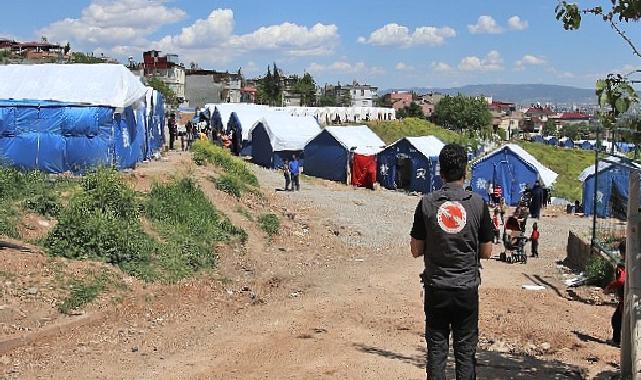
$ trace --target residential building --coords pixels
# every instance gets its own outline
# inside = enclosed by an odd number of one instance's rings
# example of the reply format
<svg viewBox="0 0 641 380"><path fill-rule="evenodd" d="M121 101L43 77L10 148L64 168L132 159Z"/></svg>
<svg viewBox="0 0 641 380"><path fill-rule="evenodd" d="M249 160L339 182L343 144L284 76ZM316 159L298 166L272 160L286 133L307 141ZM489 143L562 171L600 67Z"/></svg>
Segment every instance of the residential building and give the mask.
<svg viewBox="0 0 641 380"><path fill-rule="evenodd" d="M177 55L173 54L160 55L161 52L156 50L143 52L143 73L146 78L158 78L168 86L175 94L179 102L184 102L185 98L185 87L186 77L184 65L180 63Z"/></svg>
<svg viewBox="0 0 641 380"><path fill-rule="evenodd" d="M257 93L257 88L255 84L246 83L242 88L241 91L241 102L244 103L256 103Z"/></svg>
<svg viewBox="0 0 641 380"><path fill-rule="evenodd" d="M9 39L0 39L0 51L3 51L8 57L8 61L12 63L59 63L68 61L69 57L69 52L65 52L65 47L59 44L49 43L47 40L22 42Z"/></svg>
<svg viewBox="0 0 641 380"><path fill-rule="evenodd" d="M338 106L351 107L373 107L378 97L378 87L373 86L366 84L360 84L355 81L350 85L342 85L339 81L337 85L325 85L322 92L325 96L334 97Z"/></svg>
<svg viewBox="0 0 641 380"><path fill-rule="evenodd" d="M301 95L295 92L295 86L298 81L298 77L294 76L284 76L281 70L280 75L280 80L282 88L282 106L301 106L302 102Z"/></svg>
<svg viewBox="0 0 641 380"><path fill-rule="evenodd" d="M589 124L593 117L588 114L580 112L564 112L550 117L552 119L559 125L570 125L585 124Z"/></svg>
<svg viewBox="0 0 641 380"><path fill-rule="evenodd" d="M409 106L413 99L413 93L408 91L392 91L392 92L383 96L383 103L387 106L391 106L397 111Z"/></svg>
<svg viewBox="0 0 641 380"><path fill-rule="evenodd" d="M499 129L504 131L503 135L507 141L509 140L517 133L522 120L522 114L516 111L516 104L508 102L496 101L492 99L487 99L489 103L488 107L492 115L492 125L494 133L498 133Z"/></svg>
<svg viewBox="0 0 641 380"><path fill-rule="evenodd" d="M222 100L223 85L216 82L212 70L192 69L188 69L185 73L185 100L189 107L198 108L202 108L208 103L220 103Z"/></svg>

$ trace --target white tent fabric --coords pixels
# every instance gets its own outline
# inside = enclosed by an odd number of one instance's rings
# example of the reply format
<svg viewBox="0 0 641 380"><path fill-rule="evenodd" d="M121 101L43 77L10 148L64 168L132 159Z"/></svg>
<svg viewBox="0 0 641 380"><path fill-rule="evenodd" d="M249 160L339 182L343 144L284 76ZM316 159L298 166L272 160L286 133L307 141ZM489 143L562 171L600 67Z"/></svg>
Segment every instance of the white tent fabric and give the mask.
<svg viewBox="0 0 641 380"><path fill-rule="evenodd" d="M405 138L420 152L426 157L438 157L444 145L442 141L436 137L429 135L431 136L407 137Z"/></svg>
<svg viewBox="0 0 641 380"><path fill-rule="evenodd" d="M269 113L275 113L267 107L241 107L234 110L242 127L242 140L244 141L251 140L251 130L258 120L259 120Z"/></svg>
<svg viewBox="0 0 641 380"><path fill-rule="evenodd" d="M313 117L293 117L285 113L277 112L269 112L257 121L251 129L252 131L261 122L269 136L273 151L302 151L309 140L317 135L321 132L320 126Z"/></svg>
<svg viewBox="0 0 641 380"><path fill-rule="evenodd" d="M135 75L122 65L118 64L40 64L34 65L12 64L10 65L0 65L0 99L31 100L54 101L85 104L118 108L128 107L145 96L147 89Z"/></svg>
<svg viewBox="0 0 641 380"><path fill-rule="evenodd" d="M619 157L613 156L608 157L608 161L612 162L603 161L599 161L598 165L599 173L609 168L613 163L611 162L619 163L623 160ZM595 174L595 165L591 165L582 171L578 178L579 181L583 182L589 177ZM635 166L641 170L641 164L634 162L629 162Z"/></svg>
<svg viewBox="0 0 641 380"><path fill-rule="evenodd" d="M541 163L533 156L519 146L514 144L509 144L499 148L480 160L481 161L490 156L504 149L509 149L518 156L524 161L533 167L537 170L542 181L544 186L549 187L553 185L556 181L558 174L553 171L545 166Z"/></svg>
<svg viewBox="0 0 641 380"><path fill-rule="evenodd" d="M356 147L355 153L365 155L374 155L384 149L385 143L373 132L366 125L359 125L355 126L331 126L325 128L339 143L349 150L353 147Z"/></svg>

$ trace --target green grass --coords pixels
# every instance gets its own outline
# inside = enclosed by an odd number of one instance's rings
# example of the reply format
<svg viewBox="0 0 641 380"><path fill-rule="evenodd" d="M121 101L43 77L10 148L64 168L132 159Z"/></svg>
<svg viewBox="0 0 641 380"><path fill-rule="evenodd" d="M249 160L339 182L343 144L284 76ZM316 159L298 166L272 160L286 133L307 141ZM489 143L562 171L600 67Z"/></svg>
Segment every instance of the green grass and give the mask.
<svg viewBox="0 0 641 380"><path fill-rule="evenodd" d="M409 136L419 136L432 135L440 139L446 143L458 143L464 145L470 145L476 147L479 143L476 139L464 136L454 131L442 128L424 119L412 118L405 118L402 120L398 120L379 122L371 122L367 124L386 144L390 144L401 138Z"/></svg>
<svg viewBox="0 0 641 380"><path fill-rule="evenodd" d="M253 216L249 210L239 205L239 206L236 207L235 211L243 216L248 220L253 222L254 221L254 217Z"/></svg>
<svg viewBox="0 0 641 380"><path fill-rule="evenodd" d="M152 188L145 206L145 215L155 226L166 244L163 250L163 254L160 258L160 264L167 276L164 280L173 281L186 277L200 270L214 268L216 263L216 258L212 248L215 243L223 241L227 242L237 238L242 242L246 241L247 235L245 231L235 226L211 204L194 180L187 178L182 178L168 184L157 184Z"/></svg>
<svg viewBox="0 0 641 380"><path fill-rule="evenodd" d="M58 305L58 308L61 313L70 314L72 311L80 309L84 306L92 302L97 298L99 294L106 290L108 287L109 280L106 274L103 273L99 276L92 274L85 279L73 279L68 283L69 293L62 303Z"/></svg>
<svg viewBox="0 0 641 380"><path fill-rule="evenodd" d="M207 163L215 165L223 169L229 175L235 176L242 182L251 186L259 186L257 178L248 166L242 159L232 156L227 149L215 145L206 141L196 141L192 147L193 155L193 161L200 165Z"/></svg>
<svg viewBox="0 0 641 380"><path fill-rule="evenodd" d="M571 202L582 199L582 183L577 179L582 171L589 166L594 164L594 152L560 148L542 144L526 142L521 142L520 145L544 165L551 169L559 175L554 186L553 195L564 198Z"/></svg>
<svg viewBox="0 0 641 380"><path fill-rule="evenodd" d="M261 214L258 220L260 226L262 230L263 230L271 237L278 234L280 230L280 221L276 214L271 213Z"/></svg>
<svg viewBox="0 0 641 380"><path fill-rule="evenodd" d="M239 198L247 189L247 185L246 185L236 176L228 174L224 174L218 177L210 177L210 180L215 184L217 189Z"/></svg>
<svg viewBox="0 0 641 380"><path fill-rule="evenodd" d="M44 240L44 245L51 255L81 260L87 259L106 262L117 266L127 273L146 281L174 282L192 275L200 270L214 268L216 261L212 250L214 242L227 241L237 238L244 242L247 233L233 225L215 209L195 182L189 178L176 179L169 183L155 185L149 194L138 196L117 171L110 169L99 169L83 178L81 190L72 196L67 207L63 208L58 219L58 223ZM141 220L142 216L150 220L153 231L144 231ZM149 236L150 232L158 233L160 240Z"/></svg>
<svg viewBox="0 0 641 380"><path fill-rule="evenodd" d="M604 287L613 279L614 275L614 269L612 263L605 258L598 254L590 257L586 266L585 271L585 275L589 284L597 286Z"/></svg>

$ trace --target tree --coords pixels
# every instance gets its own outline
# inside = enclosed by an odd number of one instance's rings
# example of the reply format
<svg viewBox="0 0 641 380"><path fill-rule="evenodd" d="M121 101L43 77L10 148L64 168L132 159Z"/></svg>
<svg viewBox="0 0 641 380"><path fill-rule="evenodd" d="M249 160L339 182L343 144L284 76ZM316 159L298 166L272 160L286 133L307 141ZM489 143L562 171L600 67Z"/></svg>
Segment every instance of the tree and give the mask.
<svg viewBox="0 0 641 380"><path fill-rule="evenodd" d="M557 131L557 127L555 122L553 120L549 120L544 123L542 130L543 128L543 134L546 136L552 135L556 135Z"/></svg>
<svg viewBox="0 0 641 380"><path fill-rule="evenodd" d="M147 78L146 81L147 85L153 88L158 91L163 95L165 103L171 106L177 106L178 103L175 92L164 82L157 78Z"/></svg>
<svg viewBox="0 0 641 380"><path fill-rule="evenodd" d="M608 7L598 6L581 9L578 4L560 0L555 10L557 19L562 21L565 30L577 30L581 27L582 15L591 15L599 17L611 27L626 43L631 49L634 55L641 59L641 53L634 42L627 34L620 23L627 23L641 20L641 0L610 0ZM612 128L620 116L627 112L632 104L638 102L639 98L631 84L640 82L636 80L629 80L629 75L641 72L640 70L636 70L629 74L612 73L607 75L606 78L597 80L596 85L596 95L602 110L600 117L603 124L606 128Z"/></svg>
<svg viewBox="0 0 641 380"><path fill-rule="evenodd" d="M573 140L576 140L578 136L579 138L581 127L581 126L577 124L567 124L562 126L562 132L563 136L567 137Z"/></svg>
<svg viewBox="0 0 641 380"><path fill-rule="evenodd" d="M320 97L319 102L320 106L325 107L336 107L337 105L336 99L334 96L330 96L326 94L324 94Z"/></svg>
<svg viewBox="0 0 641 380"><path fill-rule="evenodd" d="M71 59L73 63L78 63L91 64L102 63L104 62L101 58L90 56L80 52L74 52Z"/></svg>
<svg viewBox="0 0 641 380"><path fill-rule="evenodd" d="M306 106L313 106L315 103L316 90L316 86L315 82L313 78L309 73L305 73L302 78L298 78L294 87L294 92L301 96L301 105Z"/></svg>
<svg viewBox="0 0 641 380"><path fill-rule="evenodd" d="M491 124L492 116L487 103L483 98L478 98L470 97L459 94L455 96L447 95L443 97L436 107L433 116L434 122L446 128L460 131L467 130L471 133L474 131L478 133L486 133Z"/></svg>
<svg viewBox="0 0 641 380"><path fill-rule="evenodd" d="M280 76L276 64L274 63L272 73L272 67L268 66L267 75L259 81L257 91L257 98L259 103L274 106L281 105L282 86L280 82Z"/></svg>
<svg viewBox="0 0 641 380"><path fill-rule="evenodd" d="M349 91L342 91L342 96L341 94L340 100L338 105L344 107L350 107L352 104L352 99L351 92Z"/></svg>
<svg viewBox="0 0 641 380"><path fill-rule="evenodd" d="M401 118L410 117L420 118L424 118L424 114L421 107L415 102L413 100L408 107L403 108L397 112L397 117Z"/></svg>
<svg viewBox="0 0 641 380"><path fill-rule="evenodd" d="M67 42L64 48L64 54L67 55L71 50L70 44L71 43Z"/></svg>

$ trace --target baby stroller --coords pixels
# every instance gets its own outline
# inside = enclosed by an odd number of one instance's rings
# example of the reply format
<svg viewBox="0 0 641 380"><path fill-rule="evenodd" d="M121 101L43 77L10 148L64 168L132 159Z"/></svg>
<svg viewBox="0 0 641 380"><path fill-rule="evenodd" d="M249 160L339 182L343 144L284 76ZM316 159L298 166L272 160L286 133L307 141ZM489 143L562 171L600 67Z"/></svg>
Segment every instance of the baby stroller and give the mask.
<svg viewBox="0 0 641 380"><path fill-rule="evenodd" d="M505 251L500 254L500 260L510 263L517 263L515 262L527 263L527 255L525 252L526 243L528 239L522 230L518 219L514 216L510 216L506 221L504 231L503 240Z"/></svg>

